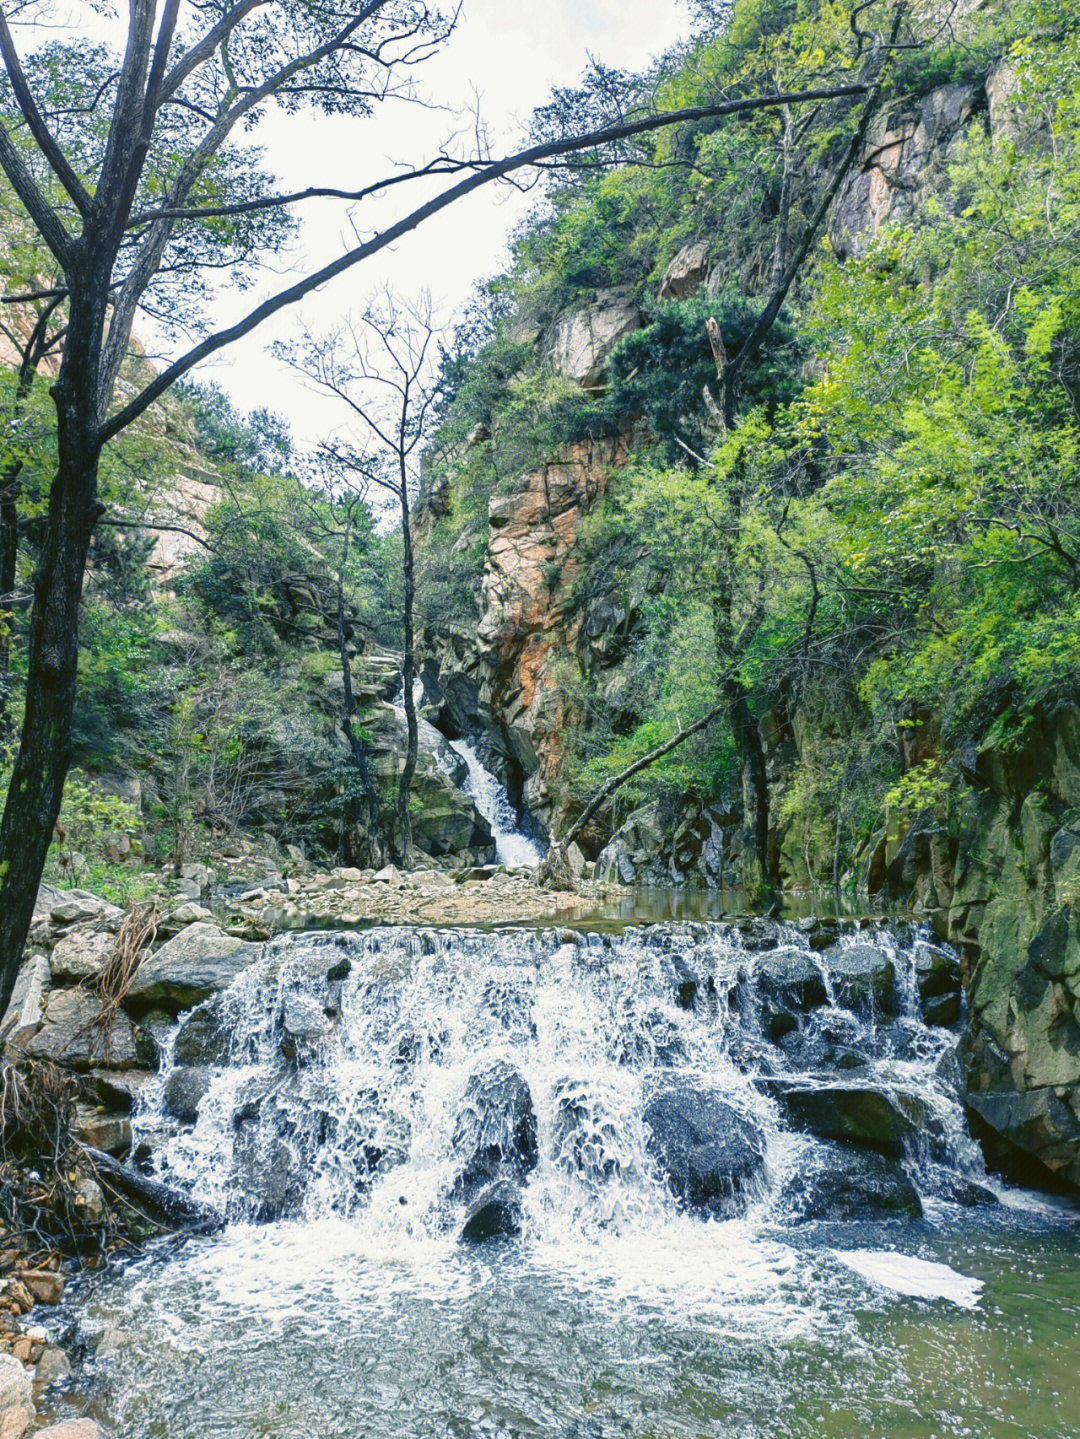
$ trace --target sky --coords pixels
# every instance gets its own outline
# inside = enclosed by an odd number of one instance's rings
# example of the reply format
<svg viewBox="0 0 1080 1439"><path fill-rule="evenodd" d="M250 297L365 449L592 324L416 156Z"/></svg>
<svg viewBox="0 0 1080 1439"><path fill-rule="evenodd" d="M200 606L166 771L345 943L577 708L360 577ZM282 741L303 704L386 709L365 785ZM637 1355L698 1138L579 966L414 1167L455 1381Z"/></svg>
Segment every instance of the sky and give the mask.
<svg viewBox="0 0 1080 1439"><path fill-rule="evenodd" d="M443 52L420 71L418 85L441 109L389 102L370 120L274 116L261 126L256 139L266 147L265 163L289 189L325 184L357 188L404 162L414 164L429 159L457 124L454 114L475 95L495 154L516 147L534 107L545 102L553 85L573 85L593 56L616 66L637 70L687 32L689 15L682 0L547 0L543 5L514 0L465 0L463 23ZM493 185L450 208L394 247L351 271L200 368L194 377L219 384L243 411L265 406L285 416L297 441L306 446L342 430L342 417L334 402L321 399L268 351L273 340L294 338L301 323L315 332L334 324L387 284L404 300L430 291L439 321L451 325L479 279L498 272L506 260L508 237L536 199ZM297 249L244 294L223 291L214 310L219 325L238 318L262 298L356 241L344 205L316 201L300 208L304 221ZM422 192L409 189L355 216L364 231L418 203ZM157 349L153 335L145 336L150 351Z"/></svg>

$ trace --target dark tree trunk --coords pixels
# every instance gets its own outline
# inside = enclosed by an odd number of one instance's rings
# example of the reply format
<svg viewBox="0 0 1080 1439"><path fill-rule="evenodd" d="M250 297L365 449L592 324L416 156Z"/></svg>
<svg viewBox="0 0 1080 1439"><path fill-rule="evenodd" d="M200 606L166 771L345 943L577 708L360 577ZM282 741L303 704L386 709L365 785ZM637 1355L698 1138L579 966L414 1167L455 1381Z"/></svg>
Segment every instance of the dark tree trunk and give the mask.
<svg viewBox="0 0 1080 1439"><path fill-rule="evenodd" d="M9 606L16 582L18 546L18 517L17 508L18 478L21 467L17 462L10 466L0 481L0 741L7 739L10 725L9 709L10 705L11 624L12 616Z"/></svg>
<svg viewBox="0 0 1080 1439"><path fill-rule="evenodd" d="M412 848L411 823L409 804L412 782L416 766L418 743L418 730L414 692L416 669L414 643L415 605L415 580L413 548L410 530L410 512L405 465L401 460L400 498L403 538L403 569L404 591L403 622L403 666L404 706L407 724L407 746L405 764L401 772L398 795L395 842L401 862L410 862Z"/></svg>
<svg viewBox="0 0 1080 1439"><path fill-rule="evenodd" d="M58 465L51 489L44 543L34 578L34 598L28 634L28 674L21 738L0 826L0 1014L6 1006L14 985L59 810L71 757L71 740L77 676L79 615L85 568L93 530L100 513L97 490L99 456L97 379L108 284L88 277L85 290L72 298L64 361L53 391L57 413Z"/></svg>
<svg viewBox="0 0 1080 1439"><path fill-rule="evenodd" d="M759 726L751 711L747 694L741 682L736 678L728 681L725 686L728 702L728 713L742 774L744 828L752 844L752 863L745 870L747 886L757 890L759 898L766 898L773 892L775 885L774 867L771 860L769 843L770 801L765 755Z"/></svg>

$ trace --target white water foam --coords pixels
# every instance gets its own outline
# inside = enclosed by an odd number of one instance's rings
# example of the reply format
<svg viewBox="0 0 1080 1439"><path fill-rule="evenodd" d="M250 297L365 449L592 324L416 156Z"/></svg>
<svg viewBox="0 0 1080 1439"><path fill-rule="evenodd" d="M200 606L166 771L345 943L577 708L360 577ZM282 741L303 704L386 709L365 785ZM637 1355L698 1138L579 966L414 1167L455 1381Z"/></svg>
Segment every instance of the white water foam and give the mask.
<svg viewBox="0 0 1080 1439"><path fill-rule="evenodd" d="M983 1281L960 1274L949 1266L890 1251L860 1250L832 1250L833 1258L869 1282L906 1296L927 1299L943 1299L963 1309L977 1309L983 1286Z"/></svg>

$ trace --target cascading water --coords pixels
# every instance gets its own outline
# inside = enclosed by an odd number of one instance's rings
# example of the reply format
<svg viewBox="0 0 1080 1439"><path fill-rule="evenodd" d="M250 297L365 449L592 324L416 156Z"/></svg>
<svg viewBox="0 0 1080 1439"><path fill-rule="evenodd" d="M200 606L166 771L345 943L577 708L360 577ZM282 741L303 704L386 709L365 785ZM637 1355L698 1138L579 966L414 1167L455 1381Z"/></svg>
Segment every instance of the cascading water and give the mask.
<svg viewBox="0 0 1080 1439"><path fill-rule="evenodd" d="M926 1024L921 1008L952 960L912 931L863 930L815 953L804 929L755 920L742 925L671 924L611 933L392 930L282 938L222 996L180 1019L134 1127L159 1176L219 1209L230 1227L158 1262L148 1259L98 1296L90 1321L139 1329L144 1339L100 1413L110 1435L507 1436L780 1436L1076 1434L1067 1427L1012 1429L988 1403L953 1345L958 1315L971 1314L976 1346L1003 1343L978 1298L999 1270L1044 1274L1053 1264L1039 1236L1053 1230L1040 1205L989 1183L967 1131L954 1083L956 1032ZM935 1354L935 1402L919 1398L926 1375L903 1370L913 1302ZM926 1427L899 1421L915 1403L933 1414ZM973 1225L990 1239L973 1249Z"/></svg>

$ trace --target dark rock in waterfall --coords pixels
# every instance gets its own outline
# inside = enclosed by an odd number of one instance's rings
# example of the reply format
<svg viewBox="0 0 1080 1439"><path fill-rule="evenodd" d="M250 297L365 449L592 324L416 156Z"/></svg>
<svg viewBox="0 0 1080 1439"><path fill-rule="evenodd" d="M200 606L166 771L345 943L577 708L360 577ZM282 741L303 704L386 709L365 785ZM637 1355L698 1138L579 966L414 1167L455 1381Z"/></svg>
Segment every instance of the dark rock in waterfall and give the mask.
<svg viewBox="0 0 1080 1439"><path fill-rule="evenodd" d="M693 1009L700 985L699 977L684 957L676 956L673 961L676 992L676 998L680 1007L686 1010Z"/></svg>
<svg viewBox="0 0 1080 1439"><path fill-rule="evenodd" d="M505 1177L521 1177L532 1169L537 1161L537 1125L531 1094L524 1078L505 1060L497 1060L473 1073L468 1082L453 1133L453 1144L462 1164L454 1190L459 1194L474 1192L486 1184Z"/></svg>
<svg viewBox="0 0 1080 1439"><path fill-rule="evenodd" d="M194 1123L200 1102L209 1088L212 1076L210 1070L202 1066L182 1066L171 1070L165 1085L164 1106L167 1113L184 1123Z"/></svg>
<svg viewBox="0 0 1080 1439"><path fill-rule="evenodd" d="M810 1010L825 1003L827 995L824 980L820 968L808 954L794 947L786 947L763 954L756 959L750 969L747 982L737 999L738 1008L744 1012L752 1006L754 995L759 1006L763 1031L775 1042L797 1027L801 1016Z"/></svg>
<svg viewBox="0 0 1080 1439"><path fill-rule="evenodd" d="M878 946L866 943L835 945L826 951L823 957L838 1004L860 1012L872 1011L882 1014L896 1014L899 1004L895 966L891 957Z"/></svg>
<svg viewBox="0 0 1080 1439"><path fill-rule="evenodd" d="M937 946L921 941L916 948L916 973L921 1012L928 1025L950 1027L960 1020L962 1009L962 981L959 963L955 955Z"/></svg>
<svg viewBox="0 0 1080 1439"><path fill-rule="evenodd" d="M782 1103L795 1127L811 1132L820 1138L839 1140L861 1145L898 1156L919 1134L928 1132L928 1112L917 1096L856 1085L826 1084L808 1084L797 1080L767 1079L760 1084Z"/></svg>
<svg viewBox="0 0 1080 1439"><path fill-rule="evenodd" d="M812 1168L789 1177L778 1198L781 1209L795 1222L822 1221L870 1220L886 1218L915 1219L922 1215L922 1205L914 1185L898 1161L870 1151L846 1149L831 1145L825 1155L816 1155Z"/></svg>
<svg viewBox="0 0 1080 1439"><path fill-rule="evenodd" d="M173 1052L174 1061L179 1065L220 1065L228 1061L230 1049L230 1029L228 1020L218 1001L210 1000L199 1006L183 1020L176 1034Z"/></svg>
<svg viewBox="0 0 1080 1439"><path fill-rule="evenodd" d="M521 1198L519 1188L510 1180L498 1180L484 1187L468 1206L461 1230L461 1238L471 1243L519 1234L521 1226Z"/></svg>
<svg viewBox="0 0 1080 1439"><path fill-rule="evenodd" d="M675 1196L688 1205L717 1215L737 1213L745 1204L747 1188L760 1173L764 1162L764 1139L759 1129L713 1091L673 1081L656 1088L646 1104L644 1119L649 1132L647 1147L663 1171Z"/></svg>

